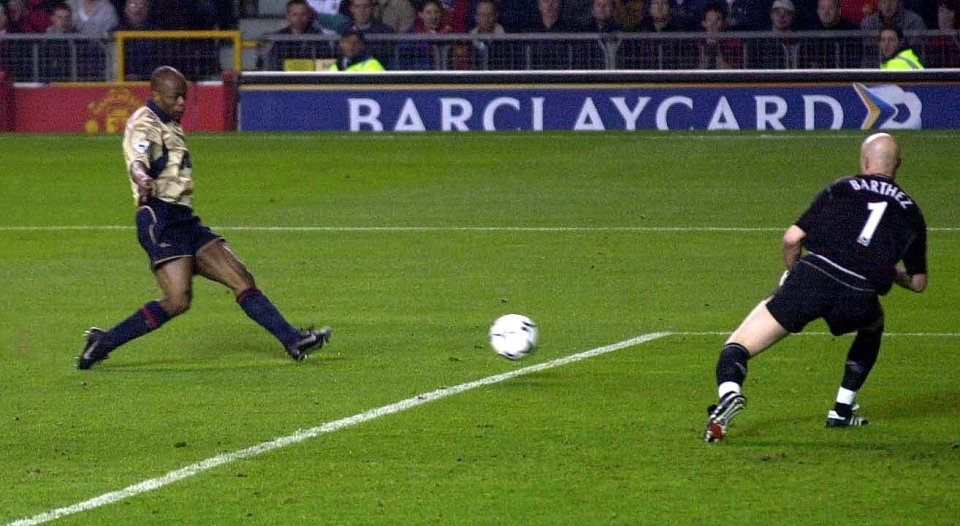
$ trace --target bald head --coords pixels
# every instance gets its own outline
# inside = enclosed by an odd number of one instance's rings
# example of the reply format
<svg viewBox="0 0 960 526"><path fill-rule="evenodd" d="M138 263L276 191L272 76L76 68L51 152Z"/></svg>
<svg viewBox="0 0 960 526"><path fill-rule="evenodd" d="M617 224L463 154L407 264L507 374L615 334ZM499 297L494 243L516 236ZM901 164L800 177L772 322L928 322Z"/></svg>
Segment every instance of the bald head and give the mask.
<svg viewBox="0 0 960 526"><path fill-rule="evenodd" d="M151 76L151 98L164 113L174 120L179 122L184 113L188 86L186 79L177 69L169 66L161 66L154 70Z"/></svg>
<svg viewBox="0 0 960 526"><path fill-rule="evenodd" d="M883 175L893 179L901 162L899 147L895 138L887 133L876 133L865 139L861 147L860 161L862 173Z"/></svg>
<svg viewBox="0 0 960 526"><path fill-rule="evenodd" d="M186 78L176 69L169 66L160 66L153 71L151 75L151 90L156 91L162 88L166 84L171 84L175 87L181 83L186 86Z"/></svg>

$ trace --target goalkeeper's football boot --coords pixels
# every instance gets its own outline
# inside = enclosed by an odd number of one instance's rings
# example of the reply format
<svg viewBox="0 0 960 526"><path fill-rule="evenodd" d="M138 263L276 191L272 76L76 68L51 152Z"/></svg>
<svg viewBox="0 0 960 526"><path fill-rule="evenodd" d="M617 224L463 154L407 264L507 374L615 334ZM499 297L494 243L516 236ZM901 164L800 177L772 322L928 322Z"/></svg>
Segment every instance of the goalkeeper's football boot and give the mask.
<svg viewBox="0 0 960 526"><path fill-rule="evenodd" d="M710 443L717 442L724 439L726 435L727 427L732 419L745 408L746 400L744 396L738 393L731 392L726 394L722 397L717 405L711 405L708 409L708 419L705 431L704 438L705 442Z"/></svg>
<svg viewBox="0 0 960 526"><path fill-rule="evenodd" d="M293 344L286 348L288 354L297 361L301 362L306 359L310 352L313 350L322 348L330 339L332 331L331 327L326 326L318 330L311 329L299 331L299 339Z"/></svg>
<svg viewBox="0 0 960 526"><path fill-rule="evenodd" d="M843 411L839 412L835 409L828 412L826 423L826 428L853 427L867 425L868 421L866 418L858 416L854 413L859 409L859 404L854 404L850 409L849 416L843 416L848 411Z"/></svg>
<svg viewBox="0 0 960 526"><path fill-rule="evenodd" d="M89 369L97 362L107 359L109 352L103 350L100 344L105 332L97 327L92 327L84 333L85 341L85 345L79 357L76 365L77 369L85 370Z"/></svg>

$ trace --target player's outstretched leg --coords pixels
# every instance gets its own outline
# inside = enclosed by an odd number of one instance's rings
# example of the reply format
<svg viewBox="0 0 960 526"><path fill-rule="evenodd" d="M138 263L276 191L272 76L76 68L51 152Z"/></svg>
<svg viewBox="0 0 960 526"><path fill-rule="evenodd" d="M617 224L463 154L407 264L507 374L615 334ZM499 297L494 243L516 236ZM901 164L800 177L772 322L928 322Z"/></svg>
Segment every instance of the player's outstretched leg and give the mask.
<svg viewBox="0 0 960 526"><path fill-rule="evenodd" d="M122 345L149 332L157 329L171 318L157 301L151 301L135 313L108 331L104 331L94 326L84 333L85 341L84 347L78 358L77 368L83 370L89 369L98 362L107 359L110 352Z"/></svg>
<svg viewBox="0 0 960 526"><path fill-rule="evenodd" d="M274 305L259 289L250 288L237 295L237 302L249 317L263 327L282 343L287 353L297 361L302 361L306 358L310 351L322 348L325 343L329 341L332 332L329 326L318 330L299 330L290 325Z"/></svg>
<svg viewBox="0 0 960 526"><path fill-rule="evenodd" d="M710 443L716 442L725 438L728 426L731 420L746 407L746 399L741 393L741 387L747 375L747 363L750 358L750 354L744 346L738 343L730 342L724 345L719 357L716 372L719 399L717 404L708 407L708 417L704 435L705 442Z"/></svg>
<svg viewBox="0 0 960 526"><path fill-rule="evenodd" d="M197 267L200 274L207 278L225 285L235 292L237 302L248 317L257 323L279 340L288 354L297 361L303 361L311 351L321 348L330 338L331 331L328 326L320 330L299 330L292 326L263 292L258 289L252 275L223 239L217 239L205 245L197 252Z"/></svg>
<svg viewBox="0 0 960 526"><path fill-rule="evenodd" d="M859 330L851 346L846 359L843 379L836 398L834 409L828 412L826 426L831 428L860 426L868 424L868 420L854 413L859 408L855 401L857 393L864 383L877 360L880 348L884 326L882 318L869 327Z"/></svg>

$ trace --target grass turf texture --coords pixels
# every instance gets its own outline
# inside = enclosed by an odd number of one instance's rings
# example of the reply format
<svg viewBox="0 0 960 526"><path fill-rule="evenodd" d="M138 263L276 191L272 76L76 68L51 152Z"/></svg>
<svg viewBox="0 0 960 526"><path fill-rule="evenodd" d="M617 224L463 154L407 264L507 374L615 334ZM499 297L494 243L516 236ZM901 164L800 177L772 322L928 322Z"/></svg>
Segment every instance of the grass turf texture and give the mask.
<svg viewBox="0 0 960 526"><path fill-rule="evenodd" d="M849 338L809 335L790 338L750 363L748 410L735 420L728 442L710 447L701 442L706 405L716 396L712 370L724 337L776 283L780 273L779 236L819 189L837 177L856 173L860 134L541 134L352 135L192 134L197 213L226 236L269 295L293 323L331 323L335 329L332 345L302 365L295 364L265 332L246 318L223 287L197 279L191 311L85 373L73 369L82 331L92 324L109 327L158 294L131 226L133 213L117 137L5 135L0 147L0 524L83 501L215 456L432 391L657 331L718 333L677 334L620 351L481 388L214 469L155 491L58 520L63 524L351 524L392 523L483 524L792 523L953 524L960 515L960 497L954 489L960 462L960 359L956 336L890 336L860 399L870 427L827 431L823 423L839 382ZM898 289L885 299L888 333L956 333L960 302L957 230L930 232L930 290L921 296ZM955 151L960 133L899 133L905 161L900 181L923 208L930 227L958 228ZM505 312L527 313L541 326L541 348L524 363L505 362L486 347L486 325ZM237 227L368 227L292 232ZM589 227L597 230L502 230L515 227ZM695 230L625 231L621 227L689 227ZM756 231L702 231L704 227L770 228ZM66 225L120 229L30 229ZM381 227L440 227L435 230L389 230Z"/></svg>

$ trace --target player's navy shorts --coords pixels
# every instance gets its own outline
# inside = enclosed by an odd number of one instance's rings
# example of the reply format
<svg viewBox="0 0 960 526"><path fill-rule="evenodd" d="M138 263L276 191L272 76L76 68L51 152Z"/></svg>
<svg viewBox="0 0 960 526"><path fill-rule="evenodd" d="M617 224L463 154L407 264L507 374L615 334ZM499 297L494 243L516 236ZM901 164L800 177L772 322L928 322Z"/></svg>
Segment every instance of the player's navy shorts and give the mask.
<svg viewBox="0 0 960 526"><path fill-rule="evenodd" d="M137 210L136 219L139 242L148 255L152 269L156 269L164 263L179 258L193 256L205 245L222 237L203 224L189 207L168 203L155 198L151 198Z"/></svg>
<svg viewBox="0 0 960 526"><path fill-rule="evenodd" d="M877 294L868 282L849 277L839 277L810 261L810 257L805 257L796 264L781 287L776 290L767 304L767 309L784 328L793 333L800 332L810 322L818 318L823 318L834 335L845 334L869 325L876 321L882 312Z"/></svg>

